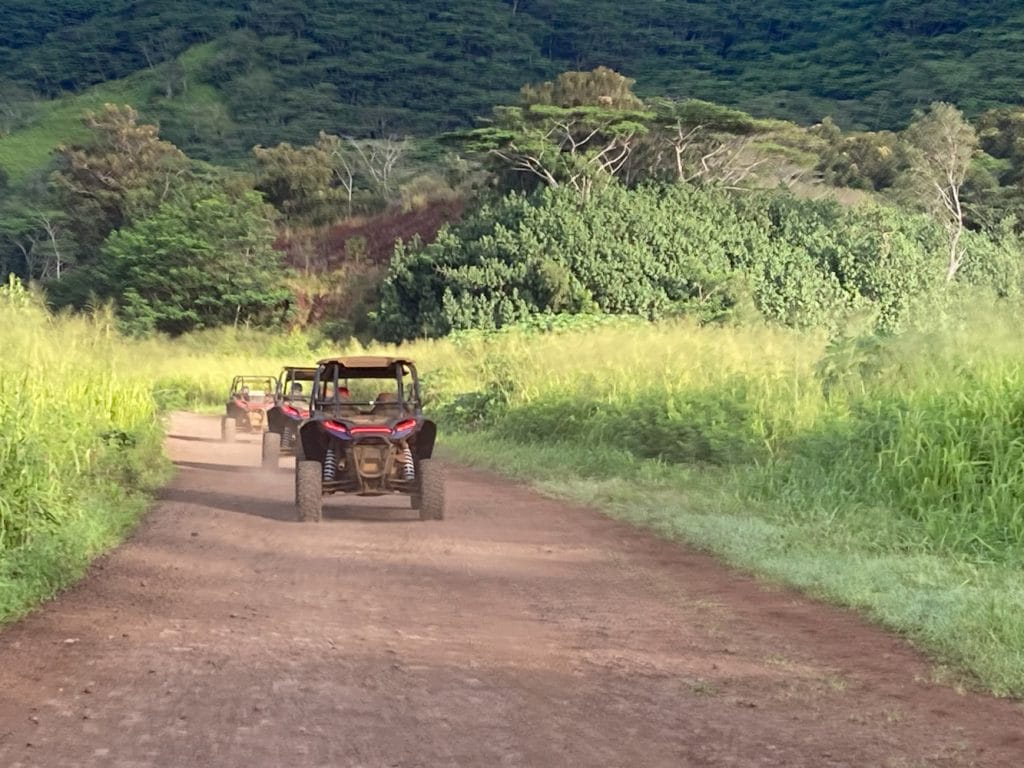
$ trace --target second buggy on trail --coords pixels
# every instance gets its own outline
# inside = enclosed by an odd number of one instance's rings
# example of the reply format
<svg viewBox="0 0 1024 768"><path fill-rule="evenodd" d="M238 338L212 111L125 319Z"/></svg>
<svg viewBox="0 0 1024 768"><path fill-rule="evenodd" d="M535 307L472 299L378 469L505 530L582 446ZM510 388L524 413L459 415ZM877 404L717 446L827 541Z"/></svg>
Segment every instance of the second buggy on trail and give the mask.
<svg viewBox="0 0 1024 768"><path fill-rule="evenodd" d="M262 467L276 469L280 455L295 455L299 426L310 415L310 399L317 368L289 366L283 369L276 382L274 403L267 413L268 431L264 433L262 447Z"/></svg>

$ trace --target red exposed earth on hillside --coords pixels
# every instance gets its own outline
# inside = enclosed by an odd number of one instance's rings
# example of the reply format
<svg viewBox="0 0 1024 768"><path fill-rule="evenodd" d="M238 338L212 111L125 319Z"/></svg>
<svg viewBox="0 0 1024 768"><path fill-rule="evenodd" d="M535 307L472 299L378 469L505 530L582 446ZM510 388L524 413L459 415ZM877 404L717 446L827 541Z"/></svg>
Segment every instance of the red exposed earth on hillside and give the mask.
<svg viewBox="0 0 1024 768"><path fill-rule="evenodd" d="M355 217L340 224L312 232L306 231L281 236L276 244L277 248L285 252L290 265L300 269L317 272L329 271L353 262L379 266L388 264L397 240L407 241L418 235L424 243L433 242L442 226L461 218L465 205L462 200L433 201L424 206L410 211L393 210L367 217Z"/></svg>

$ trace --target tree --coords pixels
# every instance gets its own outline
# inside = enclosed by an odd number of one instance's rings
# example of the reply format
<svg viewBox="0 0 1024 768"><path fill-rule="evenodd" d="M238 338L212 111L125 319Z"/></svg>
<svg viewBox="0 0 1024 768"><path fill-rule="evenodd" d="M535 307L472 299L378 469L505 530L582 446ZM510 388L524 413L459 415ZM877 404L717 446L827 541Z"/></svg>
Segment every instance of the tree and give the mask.
<svg viewBox="0 0 1024 768"><path fill-rule="evenodd" d="M347 214L352 215L355 195L358 190L370 190L378 200L389 203L398 196L397 183L403 175L403 162L409 148L409 139L360 140L352 137L341 137L321 131L314 144L297 147L285 142L272 148L256 146L253 150L259 169L256 188L264 193L265 198L291 221L313 225L323 225L337 219L340 205L344 199Z"/></svg>
<svg viewBox="0 0 1024 768"><path fill-rule="evenodd" d="M892 188L909 167L907 145L903 138L897 134L889 131L852 133L844 135L838 126L829 118L825 118L821 123L810 129L810 133L820 139L824 145L820 152L821 158L817 168L827 182L853 188L880 191Z"/></svg>
<svg viewBox="0 0 1024 768"><path fill-rule="evenodd" d="M5 77L0 76L0 138L22 127L32 114L37 106L37 99L32 92Z"/></svg>
<svg viewBox="0 0 1024 768"><path fill-rule="evenodd" d="M1024 178L1024 109L1018 107L987 110L977 121L977 127L980 145L985 152L995 158L1007 161L1009 166L1006 173L1001 176L1001 180L1004 184L1020 183Z"/></svg>
<svg viewBox="0 0 1024 768"><path fill-rule="evenodd" d="M354 159L348 149L345 142L338 136L321 131L318 136L315 146L326 158L335 183L344 191L347 207L347 215L351 216L353 212L353 202L356 180L356 169Z"/></svg>
<svg viewBox="0 0 1024 768"><path fill-rule="evenodd" d="M966 254L961 242L965 227L966 214L961 196L961 189L970 169L971 161L978 149L978 138L976 132L956 107L946 103L937 102L905 131L905 137L911 149L909 180L911 189L921 204L941 221L948 235L948 258L946 272L946 281L952 281L963 263Z"/></svg>
<svg viewBox="0 0 1024 768"><path fill-rule="evenodd" d="M552 83L522 88L524 105L496 107L490 124L464 134L470 149L485 152L498 163L498 171L531 178L553 189L564 185L574 189L582 200L588 199L596 184L615 178L625 167L638 139L648 131L648 122L654 117L630 91L633 81L605 68L588 73L565 73Z"/></svg>
<svg viewBox="0 0 1024 768"><path fill-rule="evenodd" d="M132 219L158 208L184 180L189 170L188 158L175 145L159 139L157 127L138 123L138 114L132 107L107 104L99 113L86 113L83 121L90 130L91 139L83 145L59 148L57 152L57 168L52 177L58 201L67 215L68 228L84 253L95 253L109 233L129 223Z"/></svg>
<svg viewBox="0 0 1024 768"><path fill-rule="evenodd" d="M601 66L589 71L571 71L560 74L555 80L538 85L526 85L520 91L524 105L541 105L568 108L592 106L599 106L621 111L641 111L644 107L643 102L633 93L634 79L626 77L607 67Z"/></svg>
<svg viewBox="0 0 1024 768"><path fill-rule="evenodd" d="M54 203L46 188L32 183L22 186L17 195L10 195L0 206L0 241L8 246L4 255L3 271L5 275L12 265L10 255L15 254L16 269L25 279L60 280L66 270L75 260L76 248L68 233L66 215Z"/></svg>
<svg viewBox="0 0 1024 768"><path fill-rule="evenodd" d="M764 162L764 158L750 154L749 149L752 138L767 131L767 126L744 112L709 102L693 99L678 101L661 99L654 102L657 126L650 138L651 148L641 167L634 168L634 175L640 177L654 174L667 167L675 181L682 183L713 182L735 187L747 179ZM666 162L664 156L667 149L670 159Z"/></svg>
<svg viewBox="0 0 1024 768"><path fill-rule="evenodd" d="M257 162L257 174L256 189L290 221L315 225L323 224L332 220L337 202L332 186L333 173L330 156L318 146L293 147L290 143L282 143L273 148L253 147L253 153Z"/></svg>
<svg viewBox="0 0 1024 768"><path fill-rule="evenodd" d="M356 157L360 166L387 202L393 199L395 178L401 169L403 161L409 149L409 138L386 137L378 140L359 140L347 136L345 141ZM334 153L336 161L345 162L344 154ZM346 163L345 170L351 174L351 169Z"/></svg>
<svg viewBox="0 0 1024 768"><path fill-rule="evenodd" d="M159 332L178 334L216 325L244 323L267 326L279 322L291 295L283 285L285 274L280 253L273 249L274 232L267 208L257 193L251 191L234 196L215 186L196 185L175 193L150 215L111 235L104 245L92 285L98 296L114 299L127 330L137 334Z"/></svg>

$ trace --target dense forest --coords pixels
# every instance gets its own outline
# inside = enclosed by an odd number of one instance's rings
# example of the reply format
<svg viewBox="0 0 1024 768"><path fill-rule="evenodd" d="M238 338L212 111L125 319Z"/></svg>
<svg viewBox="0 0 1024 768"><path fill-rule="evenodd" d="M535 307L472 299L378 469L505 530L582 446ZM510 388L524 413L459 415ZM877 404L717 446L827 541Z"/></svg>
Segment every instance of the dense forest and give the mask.
<svg viewBox="0 0 1024 768"><path fill-rule="evenodd" d="M972 116L1015 97L1024 65L1016 54L1024 28L1024 10L1012 2L963 3L952 0L712 0L663 0L627 5L607 0L511 0L402 2L398 0L216 0L197 2L56 0L48 4L16 0L4 4L0 35L0 101L7 120L31 114L31 103L142 73L151 78L133 103L150 119L159 120L167 138L199 158L240 160L252 145L313 140L320 130L369 136L384 133L428 134L468 124L496 103L506 103L522 83L549 78L564 70L608 66L638 80L640 95L702 98L736 106L754 114L811 124L830 114L843 129L896 128L933 100L953 101Z"/></svg>

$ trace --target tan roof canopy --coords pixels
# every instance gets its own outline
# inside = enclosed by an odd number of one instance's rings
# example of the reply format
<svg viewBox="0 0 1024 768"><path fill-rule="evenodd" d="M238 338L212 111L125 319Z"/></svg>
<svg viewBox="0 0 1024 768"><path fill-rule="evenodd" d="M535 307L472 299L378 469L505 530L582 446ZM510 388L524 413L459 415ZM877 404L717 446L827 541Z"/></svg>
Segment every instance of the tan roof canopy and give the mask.
<svg viewBox="0 0 1024 768"><path fill-rule="evenodd" d="M401 358L384 356L350 356L348 357L328 358L319 361L318 365L323 365L331 363L335 363L347 368L357 368L370 369L374 368L387 369L392 368L398 364L408 364L413 362L405 358Z"/></svg>
<svg viewBox="0 0 1024 768"><path fill-rule="evenodd" d="M306 381L311 381L314 379L317 369L316 367L296 366L285 366L282 373L283 376L289 376L295 380Z"/></svg>

